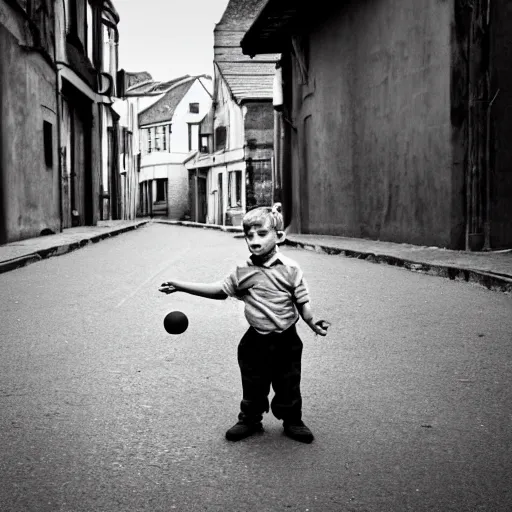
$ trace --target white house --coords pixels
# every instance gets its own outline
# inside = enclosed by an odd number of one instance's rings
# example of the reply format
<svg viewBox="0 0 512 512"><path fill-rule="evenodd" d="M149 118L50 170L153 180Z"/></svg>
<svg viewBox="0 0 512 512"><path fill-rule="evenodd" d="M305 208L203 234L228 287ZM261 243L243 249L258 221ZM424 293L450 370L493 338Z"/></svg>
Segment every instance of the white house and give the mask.
<svg viewBox="0 0 512 512"><path fill-rule="evenodd" d="M183 77L170 82L153 84L153 91L158 93L157 99L148 106L138 111L140 163L139 185L141 214L163 215L171 219L181 219L189 216L189 202L188 173L183 162L199 149L200 142L199 133L199 125L211 107L211 78L204 75Z"/></svg>

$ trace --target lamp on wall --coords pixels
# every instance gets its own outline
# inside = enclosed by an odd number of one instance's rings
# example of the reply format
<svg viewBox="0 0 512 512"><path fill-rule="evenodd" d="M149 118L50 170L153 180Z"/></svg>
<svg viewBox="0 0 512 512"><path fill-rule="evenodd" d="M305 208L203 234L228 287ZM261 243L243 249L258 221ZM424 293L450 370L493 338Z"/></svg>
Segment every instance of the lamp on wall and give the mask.
<svg viewBox="0 0 512 512"><path fill-rule="evenodd" d="M283 96L282 73L282 68L279 62L276 64L276 68L273 80L273 106L276 111L282 111L283 107Z"/></svg>

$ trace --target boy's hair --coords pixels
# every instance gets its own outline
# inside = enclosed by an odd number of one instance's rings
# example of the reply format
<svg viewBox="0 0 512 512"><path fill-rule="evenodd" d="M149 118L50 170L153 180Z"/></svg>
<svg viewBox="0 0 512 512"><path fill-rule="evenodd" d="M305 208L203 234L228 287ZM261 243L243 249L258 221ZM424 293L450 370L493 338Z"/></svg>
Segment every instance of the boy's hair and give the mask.
<svg viewBox="0 0 512 512"><path fill-rule="evenodd" d="M242 222L244 232L248 232L251 227L255 225L263 225L268 220L271 228L277 231L283 231L284 225L283 217L281 211L281 203L276 203L271 207L257 207L247 212L244 216Z"/></svg>

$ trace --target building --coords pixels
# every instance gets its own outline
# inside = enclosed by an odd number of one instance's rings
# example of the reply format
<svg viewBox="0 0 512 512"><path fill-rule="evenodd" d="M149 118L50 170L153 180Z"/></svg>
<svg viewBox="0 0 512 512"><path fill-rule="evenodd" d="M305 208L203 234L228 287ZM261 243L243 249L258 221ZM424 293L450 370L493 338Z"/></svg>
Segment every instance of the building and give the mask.
<svg viewBox="0 0 512 512"><path fill-rule="evenodd" d="M139 194L138 214L144 216L160 215L171 219L178 220L190 217L188 172L185 167L185 161L198 151L200 142L199 125L211 107L211 77L206 75L194 76L188 75L164 82L155 82L149 73L124 73L125 90L123 94L124 111L129 111L133 119L137 119L138 135L137 140L138 146L137 150L140 155L138 172Z"/></svg>
<svg viewBox="0 0 512 512"><path fill-rule="evenodd" d="M283 132L282 151L277 159L284 186L283 207L291 230L302 233L348 236L468 250L512 247L512 74L510 63L512 11L507 0L446 1L372 0L308 4L268 0L241 42L243 54L259 59L262 54L281 53L282 95L279 129Z"/></svg>
<svg viewBox="0 0 512 512"><path fill-rule="evenodd" d="M71 226L96 224L100 216L101 187L117 164L115 129L116 116L111 107L117 69L117 24L120 18L109 0L0 0L0 106L2 117L0 140L0 244L58 231Z"/></svg>
<svg viewBox="0 0 512 512"><path fill-rule="evenodd" d="M212 109L200 125L200 151L186 162L186 166L189 171L191 214L192 220L221 225L238 225L245 210L260 205L271 205L273 200L273 158L274 114L272 106L272 90L275 65L279 55L268 55L252 60L241 53L240 40L264 2L251 0L231 0L214 30L214 81Z"/></svg>

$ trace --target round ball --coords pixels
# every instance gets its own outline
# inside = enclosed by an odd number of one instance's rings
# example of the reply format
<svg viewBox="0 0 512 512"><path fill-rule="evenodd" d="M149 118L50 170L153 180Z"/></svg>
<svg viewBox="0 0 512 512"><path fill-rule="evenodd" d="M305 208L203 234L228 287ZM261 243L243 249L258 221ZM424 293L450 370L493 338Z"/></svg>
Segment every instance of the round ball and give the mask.
<svg viewBox="0 0 512 512"><path fill-rule="evenodd" d="M188 327L189 322L187 316L183 312L177 311L172 311L165 316L163 324L166 331L171 334L180 334L184 332Z"/></svg>

